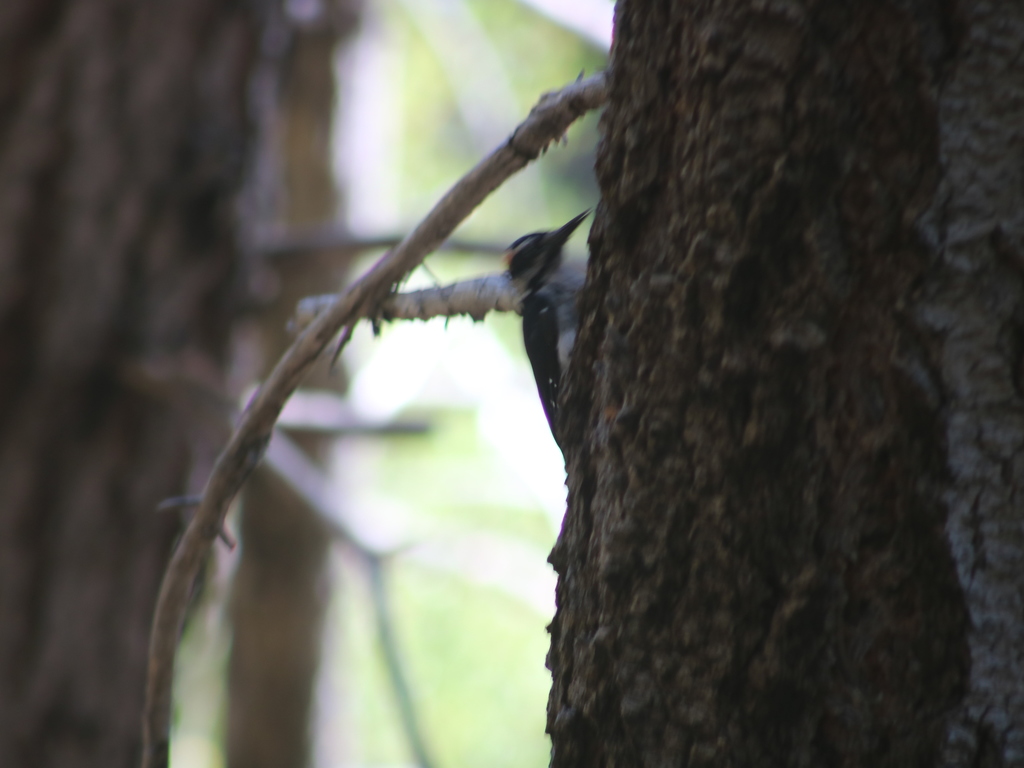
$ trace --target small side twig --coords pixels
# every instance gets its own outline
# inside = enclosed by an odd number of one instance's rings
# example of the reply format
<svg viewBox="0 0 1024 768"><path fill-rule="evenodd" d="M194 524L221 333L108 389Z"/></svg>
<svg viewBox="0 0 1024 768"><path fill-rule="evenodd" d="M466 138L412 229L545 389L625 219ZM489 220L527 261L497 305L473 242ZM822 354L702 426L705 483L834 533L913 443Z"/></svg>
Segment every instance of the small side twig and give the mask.
<svg viewBox="0 0 1024 768"><path fill-rule="evenodd" d="M169 497L161 501L157 506L157 511L160 512L177 509L184 511L186 508L198 506L202 499L201 495L188 495L182 496ZM237 542L231 533L222 525L218 533L218 538L232 551L236 548ZM185 516L186 523L190 516Z"/></svg>
<svg viewBox="0 0 1024 768"><path fill-rule="evenodd" d="M203 498L172 556L160 588L152 626L143 723L143 768L168 768L172 686L175 651L192 584L219 531L226 509L246 478L263 456L275 423L285 402L342 326L354 324L360 315L376 316L383 301L426 256L444 242L477 205L508 178L539 156L553 141L560 139L579 116L605 103L607 92L603 74L574 82L558 92L544 95L506 142L488 156L453 186L419 225L400 244L383 256L365 276L353 284L339 300L314 320L284 354L241 417L233 435L217 459L203 493Z"/></svg>

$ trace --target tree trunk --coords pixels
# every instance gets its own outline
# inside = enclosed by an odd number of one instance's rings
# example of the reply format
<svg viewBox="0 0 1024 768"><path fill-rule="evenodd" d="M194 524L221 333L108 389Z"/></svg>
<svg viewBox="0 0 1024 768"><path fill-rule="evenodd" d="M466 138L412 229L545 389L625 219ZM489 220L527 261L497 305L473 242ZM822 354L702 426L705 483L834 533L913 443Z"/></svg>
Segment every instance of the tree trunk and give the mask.
<svg viewBox="0 0 1024 768"><path fill-rule="evenodd" d="M177 514L156 512L160 499L187 492L194 435L188 414L202 407L186 392L221 385L234 286L233 199L245 153L245 92L257 25L245 4L196 0L137 3L121 0L7 0L0 7L0 569L0 764L7 766L131 766L137 764L150 620L158 587L179 522Z"/></svg>
<svg viewBox="0 0 1024 768"><path fill-rule="evenodd" d="M983 4L961 9L944 2L728 2L711 4L620 2L598 172L603 198L591 237L592 261L581 307L582 326L566 384L563 420L571 506L551 559L560 575L549 662L554 678L548 713L554 766L992 766L1024 763L1024 507L1018 490L1024 482L1024 163L1024 10L1018 3Z"/></svg>
<svg viewBox="0 0 1024 768"><path fill-rule="evenodd" d="M242 556L233 582L231 611L233 635L230 666L227 762L230 768L304 768L311 763L314 703L322 640L322 626L330 595L329 552L332 541L328 528L313 509L264 465L257 470L245 488L241 527ZM333 222L339 205L331 171L330 142L335 92L333 72L337 45L350 36L357 24L362 0L333 0L316 18L280 31L289 41L279 64L280 92L271 95L277 106L269 134L280 138L280 145L269 148L280 168L279 184L284 198L283 217L289 229L304 231ZM335 254L304 254L285 257L265 268L273 270L280 289L274 301L260 315L257 328L267 374L294 339L286 328L300 298L343 284L350 260ZM305 383L322 388L343 388L344 376L330 373L324 364ZM300 443L316 459L326 452L330 440L306 435Z"/></svg>

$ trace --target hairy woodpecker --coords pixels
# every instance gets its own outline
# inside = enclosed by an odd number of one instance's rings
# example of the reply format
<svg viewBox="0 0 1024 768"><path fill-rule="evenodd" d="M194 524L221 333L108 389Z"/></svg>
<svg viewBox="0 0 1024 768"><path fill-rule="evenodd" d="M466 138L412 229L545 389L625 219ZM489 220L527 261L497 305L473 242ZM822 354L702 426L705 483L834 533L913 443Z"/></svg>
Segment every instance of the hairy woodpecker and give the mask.
<svg viewBox="0 0 1024 768"><path fill-rule="evenodd" d="M532 233L518 239L512 244L506 254L509 276L521 297L524 343L532 368L545 414L556 442L560 444L556 430L560 379L567 366L574 343L578 324L577 295L584 283L585 269L581 264L562 264L562 248L570 236L590 212L586 210L555 231Z"/></svg>

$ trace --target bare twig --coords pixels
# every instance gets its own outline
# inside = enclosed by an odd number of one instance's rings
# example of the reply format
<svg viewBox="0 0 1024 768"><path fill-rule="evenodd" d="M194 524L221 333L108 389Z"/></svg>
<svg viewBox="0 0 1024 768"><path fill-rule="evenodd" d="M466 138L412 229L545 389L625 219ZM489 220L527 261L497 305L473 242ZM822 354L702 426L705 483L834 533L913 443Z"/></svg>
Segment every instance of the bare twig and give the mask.
<svg viewBox="0 0 1024 768"><path fill-rule="evenodd" d="M519 298L515 289L505 274L498 274L433 288L394 294L381 304L378 317L384 320L411 319L426 320L434 317L467 315L480 322L489 311L519 311ZM299 301L290 329L297 333L309 326L317 316L332 306L340 298L335 293L307 297Z"/></svg>
<svg viewBox="0 0 1024 768"><path fill-rule="evenodd" d="M467 315L480 322L488 311L520 311L520 298L506 274L498 274L433 288L395 294L381 306L378 316L384 320L407 319L425 320L439 316Z"/></svg>
<svg viewBox="0 0 1024 768"><path fill-rule="evenodd" d="M177 509L184 511L186 508L198 506L202 499L200 495L181 496L169 497L160 502L157 507L157 511L160 512ZM232 551L236 548L237 542L231 533L222 525L218 533L218 538ZM183 517L186 521L191 518L186 512Z"/></svg>
<svg viewBox="0 0 1024 768"><path fill-rule="evenodd" d="M544 95L507 141L457 182L418 226L395 248L386 254L332 306L316 318L285 353L243 413L233 435L217 459L203 493L202 500L175 551L163 579L152 626L143 727L143 768L167 768L174 655L192 584L220 528L225 511L246 478L261 459L282 406L341 327L354 324L360 315L374 316L397 284L433 250L438 247L482 200L509 177L536 158L582 114L601 105L606 99L605 77L601 74L574 82L558 92Z"/></svg>

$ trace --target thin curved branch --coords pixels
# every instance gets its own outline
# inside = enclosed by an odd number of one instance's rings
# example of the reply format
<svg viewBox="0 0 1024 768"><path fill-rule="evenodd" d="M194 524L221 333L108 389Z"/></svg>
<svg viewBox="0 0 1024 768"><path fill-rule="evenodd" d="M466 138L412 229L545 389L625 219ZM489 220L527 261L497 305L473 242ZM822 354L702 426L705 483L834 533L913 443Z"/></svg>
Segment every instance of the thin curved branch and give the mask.
<svg viewBox="0 0 1024 768"><path fill-rule="evenodd" d="M192 583L219 532L228 505L262 457L284 403L340 329L354 325L360 317L377 315L382 302L392 293L396 285L437 248L474 209L506 179L539 156L554 141L560 139L579 116L604 104L607 94L604 74L577 81L557 92L545 94L507 141L456 183L427 216L400 244L383 256L366 275L353 284L339 300L319 316L294 341L244 411L231 438L219 456L204 490L203 498L170 560L158 597L151 634L145 709L143 715L143 768L168 768L174 657Z"/></svg>

